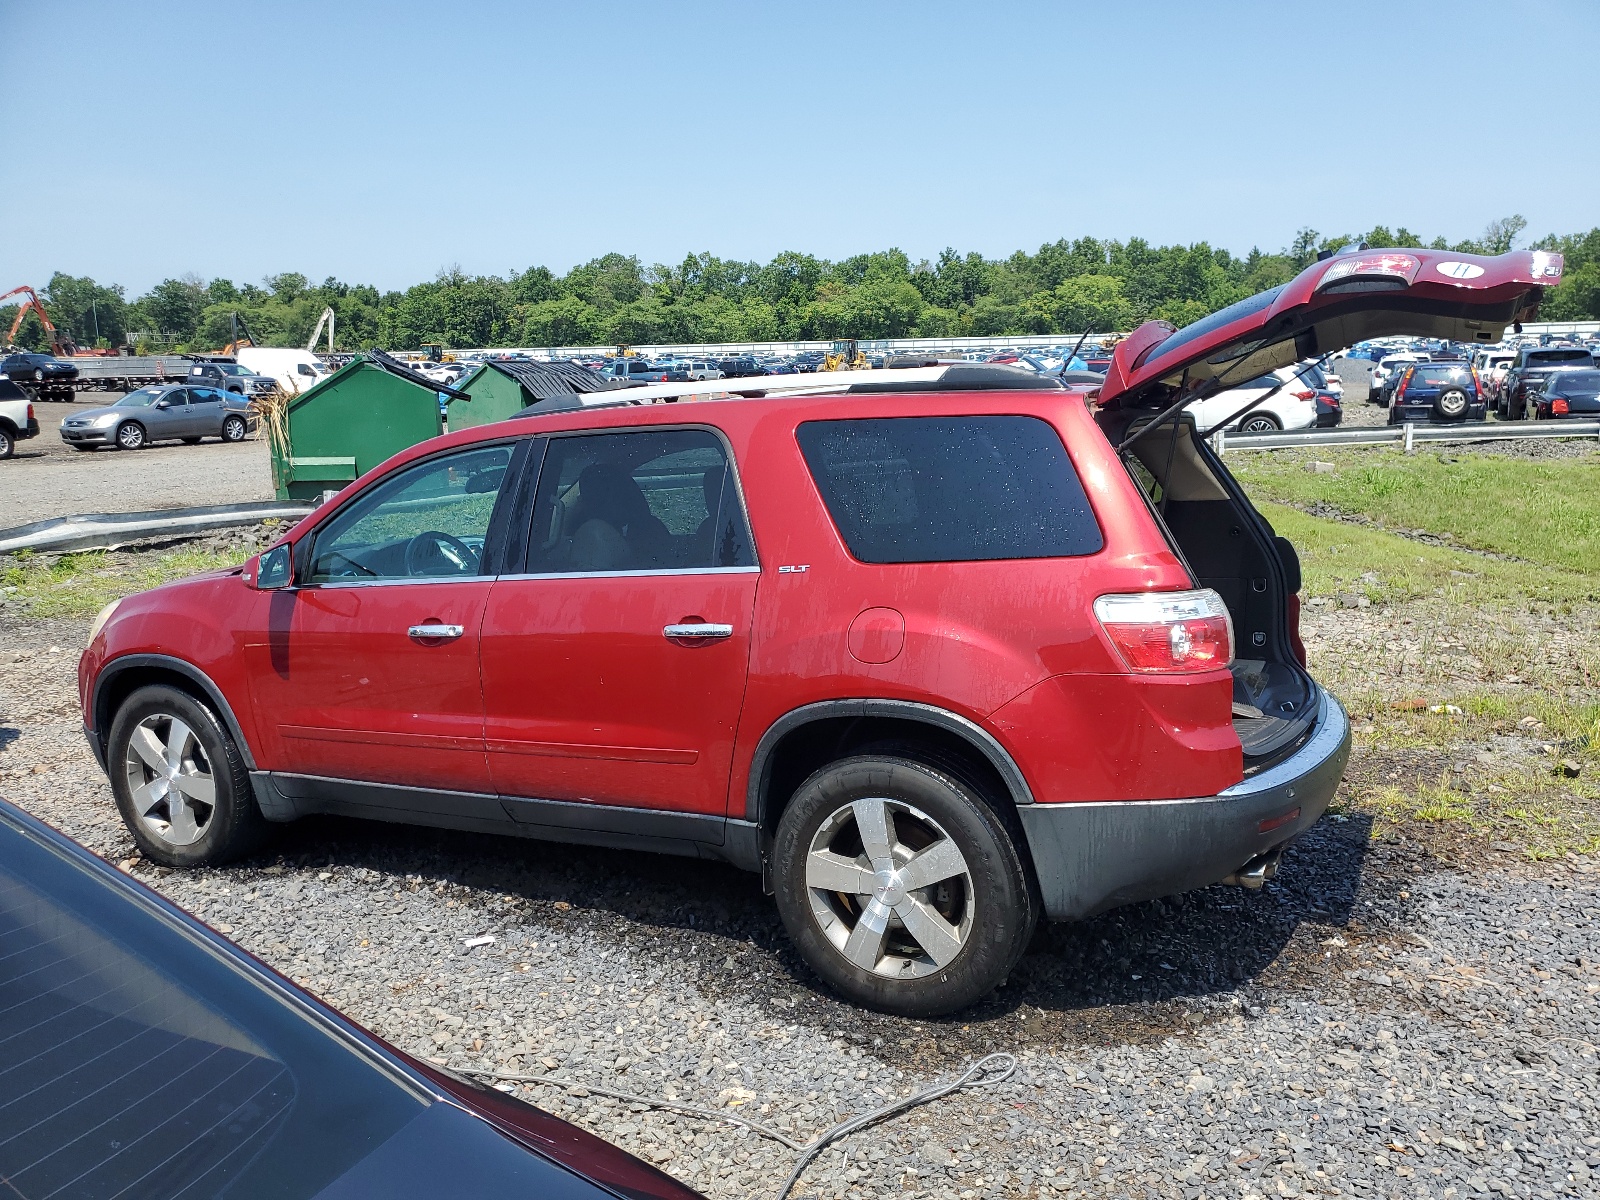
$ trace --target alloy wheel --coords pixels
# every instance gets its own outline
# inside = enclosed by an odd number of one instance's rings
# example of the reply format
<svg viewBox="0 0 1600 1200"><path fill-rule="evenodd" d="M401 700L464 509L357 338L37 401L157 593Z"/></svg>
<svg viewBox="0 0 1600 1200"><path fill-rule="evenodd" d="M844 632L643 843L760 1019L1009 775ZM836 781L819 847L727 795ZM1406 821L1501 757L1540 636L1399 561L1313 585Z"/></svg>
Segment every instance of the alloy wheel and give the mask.
<svg viewBox="0 0 1600 1200"><path fill-rule="evenodd" d="M225 441L234 442L243 440L247 432L244 420L236 416L231 416L225 420L222 429L222 436Z"/></svg>
<svg viewBox="0 0 1600 1200"><path fill-rule="evenodd" d="M965 946L974 924L973 886L967 861L950 835L924 812L901 801L866 796L836 810L818 828L805 859L805 878L811 911L826 937L855 967L892 978L918 978L936 973L953 961Z"/></svg>
<svg viewBox="0 0 1600 1200"><path fill-rule="evenodd" d="M1242 427L1242 431L1253 433L1265 433L1278 431L1278 424L1270 418L1258 416L1247 419Z"/></svg>
<svg viewBox="0 0 1600 1200"><path fill-rule="evenodd" d="M181 719L168 714L155 714L140 721L128 743L123 765L135 815L147 833L170 846L189 846L205 835L215 812L216 786L210 763L193 729Z"/></svg>
<svg viewBox="0 0 1600 1200"><path fill-rule="evenodd" d="M124 449L132 450L140 448L144 444L145 436L143 428L137 424L131 422L122 426L117 432L117 442Z"/></svg>

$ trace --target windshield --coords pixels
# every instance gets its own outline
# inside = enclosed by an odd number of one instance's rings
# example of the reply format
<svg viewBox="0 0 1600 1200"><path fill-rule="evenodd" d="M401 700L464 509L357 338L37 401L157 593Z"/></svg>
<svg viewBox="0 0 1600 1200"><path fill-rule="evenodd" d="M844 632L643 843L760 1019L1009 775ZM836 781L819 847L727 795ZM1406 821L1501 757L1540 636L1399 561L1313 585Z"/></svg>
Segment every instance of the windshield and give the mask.
<svg viewBox="0 0 1600 1200"><path fill-rule="evenodd" d="M0 1077L0 1175L19 1196L202 1196L310 1198L421 1111L428 1099L252 974L226 950L204 942L134 884L116 880L0 805L0 944L9 966L0 976L0 1031L6 1047Z"/></svg>
<svg viewBox="0 0 1600 1200"><path fill-rule="evenodd" d="M143 388L128 394L115 403L114 407L147 407L154 403L163 393L163 389L153 388Z"/></svg>

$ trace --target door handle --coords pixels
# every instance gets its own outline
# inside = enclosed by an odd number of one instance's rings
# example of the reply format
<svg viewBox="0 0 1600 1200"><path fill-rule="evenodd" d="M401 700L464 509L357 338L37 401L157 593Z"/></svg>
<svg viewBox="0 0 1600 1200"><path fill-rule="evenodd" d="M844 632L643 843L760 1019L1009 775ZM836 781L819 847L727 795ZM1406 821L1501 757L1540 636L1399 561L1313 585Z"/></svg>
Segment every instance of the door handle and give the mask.
<svg viewBox="0 0 1600 1200"><path fill-rule="evenodd" d="M409 637L417 639L453 639L461 637L464 633L464 626L452 624L421 624L409 627L407 633Z"/></svg>
<svg viewBox="0 0 1600 1200"><path fill-rule="evenodd" d="M672 624L664 627L663 636L670 640L684 639L695 640L717 640L731 637L734 633L732 624L691 623L689 624Z"/></svg>

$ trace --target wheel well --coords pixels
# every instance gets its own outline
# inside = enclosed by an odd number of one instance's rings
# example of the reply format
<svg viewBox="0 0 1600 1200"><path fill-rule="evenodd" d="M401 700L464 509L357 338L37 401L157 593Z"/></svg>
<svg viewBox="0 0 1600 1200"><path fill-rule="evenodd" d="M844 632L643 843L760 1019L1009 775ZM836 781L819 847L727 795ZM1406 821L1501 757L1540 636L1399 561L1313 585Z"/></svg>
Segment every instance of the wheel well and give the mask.
<svg viewBox="0 0 1600 1200"><path fill-rule="evenodd" d="M155 685L169 686L186 694L213 712L234 740L247 767L254 769L255 762L250 746L226 701L208 680L203 681L176 667L147 662L128 666L116 672L98 687L94 697L94 735L103 749L108 745L110 726L118 709L134 691L146 686Z"/></svg>
<svg viewBox="0 0 1600 1200"><path fill-rule="evenodd" d="M771 837L788 802L808 777L830 762L877 747L893 746L893 753L948 772L981 791L995 804L1012 805L1016 799L998 770L981 750L956 732L913 719L865 715L815 719L785 734L771 750L764 766L759 799L759 819L764 836Z"/></svg>

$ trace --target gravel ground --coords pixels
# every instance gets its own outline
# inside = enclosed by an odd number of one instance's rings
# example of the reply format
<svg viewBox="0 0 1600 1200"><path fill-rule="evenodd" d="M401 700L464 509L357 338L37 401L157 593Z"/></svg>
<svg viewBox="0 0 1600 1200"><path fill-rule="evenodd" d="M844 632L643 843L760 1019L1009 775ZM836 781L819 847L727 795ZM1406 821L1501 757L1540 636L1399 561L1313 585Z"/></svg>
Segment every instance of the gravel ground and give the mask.
<svg viewBox="0 0 1600 1200"><path fill-rule="evenodd" d="M1018 1054L1018 1074L995 1088L950 1098L828 1150L808 1171L797 1193L829 1197L1168 1196L1600 1196L1599 1038L1600 868L1583 856L1542 863L1405 835L1373 839L1370 819L1348 803L1293 849L1279 878L1257 893L1218 888L1044 930L1006 988L959 1019L919 1023L859 1012L830 999L794 956L755 878L703 862L321 819L284 829L269 854L227 869L174 874L137 861L78 728L73 672L84 623L24 619L0 610L0 791L208 921L401 1048L459 1067L544 1073L736 1111L805 1139L840 1118L952 1074L992 1050ZM544 1086L523 1093L718 1197L769 1196L794 1161L790 1150L735 1128ZM1361 654L1422 643L1407 613L1316 607L1306 614L1312 650L1344 643L1342 622L1360 620ZM1387 770L1389 760L1360 741L1351 779Z"/></svg>
<svg viewBox="0 0 1600 1200"><path fill-rule="evenodd" d="M0 465L0 525L11 526L44 519L90 512L118 512L271 499L273 495L268 447L258 433L235 445L210 439L194 446L165 443L132 453L104 450L79 453L60 440L60 423L74 412L114 403L122 394L96 392L75 403L38 403L35 407L42 431L37 438L18 443L14 458Z"/></svg>

